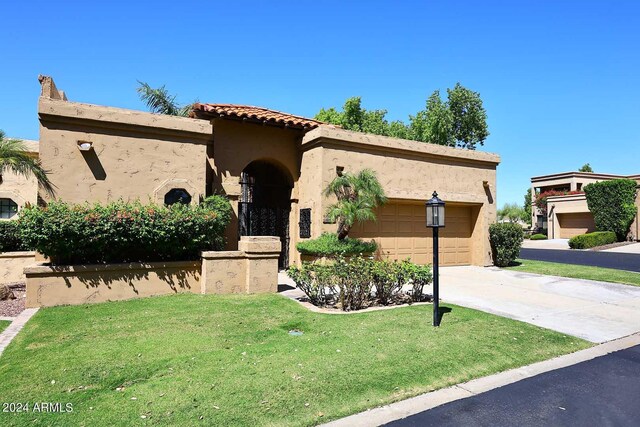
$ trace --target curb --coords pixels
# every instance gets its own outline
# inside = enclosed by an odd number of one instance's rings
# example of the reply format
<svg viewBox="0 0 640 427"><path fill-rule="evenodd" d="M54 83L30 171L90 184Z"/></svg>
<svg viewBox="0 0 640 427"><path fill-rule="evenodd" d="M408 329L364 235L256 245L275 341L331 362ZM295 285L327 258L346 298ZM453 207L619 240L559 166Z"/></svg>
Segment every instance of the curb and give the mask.
<svg viewBox="0 0 640 427"><path fill-rule="evenodd" d="M6 348L13 339L20 331L28 321L40 308L28 308L21 312L12 322L0 335L0 356Z"/></svg>
<svg viewBox="0 0 640 427"><path fill-rule="evenodd" d="M606 355L613 352L626 349L640 344L640 332L614 340L580 351L480 378L424 394L398 402L369 410L327 423L322 425L329 427L351 427L378 426L428 410L447 403L472 396L547 372L566 367Z"/></svg>

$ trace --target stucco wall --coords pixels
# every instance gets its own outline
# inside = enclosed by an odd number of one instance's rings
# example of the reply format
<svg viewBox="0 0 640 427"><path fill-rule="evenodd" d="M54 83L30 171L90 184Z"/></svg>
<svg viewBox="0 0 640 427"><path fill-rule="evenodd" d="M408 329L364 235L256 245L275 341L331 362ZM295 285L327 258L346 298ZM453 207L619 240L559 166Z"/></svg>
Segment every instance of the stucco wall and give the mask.
<svg viewBox="0 0 640 427"><path fill-rule="evenodd" d="M500 157L489 153L474 152L412 141L408 141L321 127L306 135L301 146L304 151L301 180L300 207L312 207L312 234L315 238L322 231L336 232L336 224L322 224L323 213L334 200L322 197L322 191L336 175L336 166L344 167L345 172L354 173L366 168L375 170L388 198L398 200L428 200L435 189L442 200L472 206L474 227L472 238L473 252L472 263L478 265L491 265L490 247L488 239L488 225L496 220L496 167ZM304 165L307 159L312 162L311 166ZM320 173L313 173L318 167L320 162ZM311 177L304 176L308 169Z"/></svg>
<svg viewBox="0 0 640 427"><path fill-rule="evenodd" d="M40 129L40 157L44 167L52 172L48 175L56 188L56 197L69 202L80 203L84 202L140 199L144 202L151 200L162 202L165 194L172 188L186 188L195 202L206 193L207 157L207 143L211 138L211 126L207 121L158 115L121 109L69 102L41 97L39 105ZM86 153L78 149L78 143L84 141L92 143L92 149ZM49 199L48 195L42 194L45 199Z"/></svg>
<svg viewBox="0 0 640 427"><path fill-rule="evenodd" d="M0 254L0 284L17 282L21 282L25 280L25 277L23 271L25 267L32 265L35 261L35 252L5 252Z"/></svg>
<svg viewBox="0 0 640 427"><path fill-rule="evenodd" d="M13 200L18 206L18 211L28 203L33 205L37 205L38 186L37 181L33 175L27 176L16 174L10 171L6 171L2 173L2 179L0 183L0 198L7 198ZM38 142L23 140L23 142L30 154L34 157L38 157ZM11 220L17 219L17 215L14 215Z"/></svg>

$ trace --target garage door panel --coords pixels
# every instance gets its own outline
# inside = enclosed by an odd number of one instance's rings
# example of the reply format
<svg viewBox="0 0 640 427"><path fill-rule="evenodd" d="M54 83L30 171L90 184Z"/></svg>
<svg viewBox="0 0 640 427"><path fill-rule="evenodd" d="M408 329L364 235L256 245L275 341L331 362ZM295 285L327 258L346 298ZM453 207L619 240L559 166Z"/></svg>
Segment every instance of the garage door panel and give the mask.
<svg viewBox="0 0 640 427"><path fill-rule="evenodd" d="M570 238L582 234L595 231L596 229L592 214L588 212L584 213L559 213L557 216L558 224L560 228L560 238Z"/></svg>
<svg viewBox="0 0 640 427"><path fill-rule="evenodd" d="M413 203L389 203L376 211L377 221L371 221L355 226L350 235L354 237L369 239L375 239L379 246L379 254L388 260L401 260L409 258L414 262L421 264L428 264L432 262L432 229L425 227L425 210L423 201ZM449 206L446 212L446 227L440 230L440 259L442 265L470 265L471 251L471 240L472 228L470 207Z"/></svg>

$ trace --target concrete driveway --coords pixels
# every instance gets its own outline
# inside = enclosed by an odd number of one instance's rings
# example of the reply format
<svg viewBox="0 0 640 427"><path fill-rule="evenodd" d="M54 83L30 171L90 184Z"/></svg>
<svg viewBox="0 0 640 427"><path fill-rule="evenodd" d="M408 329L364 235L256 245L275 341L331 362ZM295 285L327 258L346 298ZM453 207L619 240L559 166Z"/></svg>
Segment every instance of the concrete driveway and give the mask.
<svg viewBox="0 0 640 427"><path fill-rule="evenodd" d="M570 249L568 245L569 239L557 239L539 240L535 240L525 239L522 244L522 248L539 249L551 249L566 250Z"/></svg>
<svg viewBox="0 0 640 427"><path fill-rule="evenodd" d="M599 343L626 336L640 331L640 287L585 280L563 278L502 270L495 267L484 267L466 266L462 267L441 267L440 272L440 293L442 301L493 313L515 319Z"/></svg>

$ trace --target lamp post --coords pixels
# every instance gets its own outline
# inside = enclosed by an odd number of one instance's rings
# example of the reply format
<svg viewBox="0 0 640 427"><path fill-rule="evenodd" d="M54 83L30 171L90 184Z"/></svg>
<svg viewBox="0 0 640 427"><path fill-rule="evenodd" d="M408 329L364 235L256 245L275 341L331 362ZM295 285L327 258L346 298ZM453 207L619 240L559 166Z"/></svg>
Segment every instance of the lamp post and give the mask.
<svg viewBox="0 0 640 427"><path fill-rule="evenodd" d="M426 226L432 228L433 232L433 326L436 327L440 325L439 312L439 265L438 248L439 228L445 227L445 202L438 198L437 192L434 191L431 199L426 202Z"/></svg>

